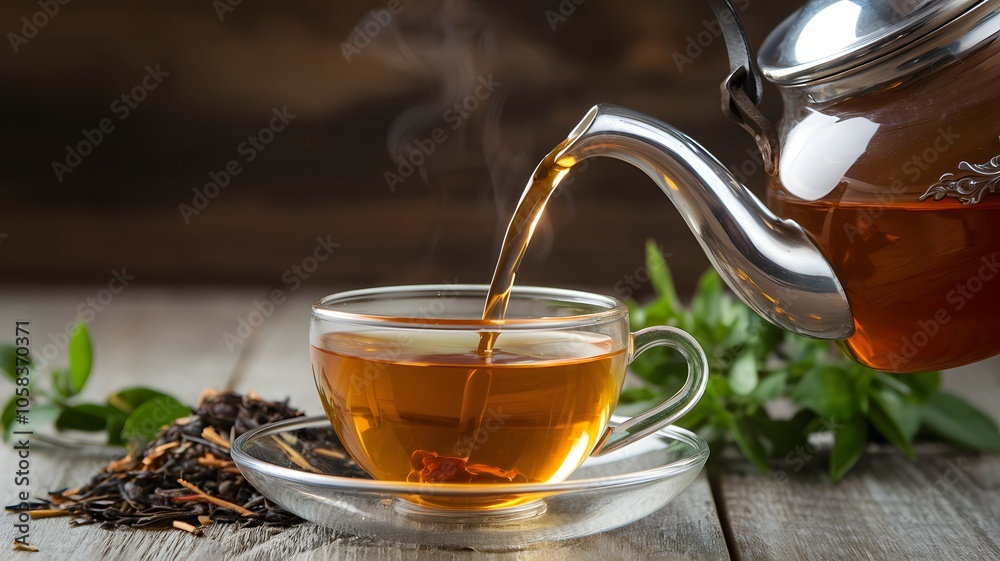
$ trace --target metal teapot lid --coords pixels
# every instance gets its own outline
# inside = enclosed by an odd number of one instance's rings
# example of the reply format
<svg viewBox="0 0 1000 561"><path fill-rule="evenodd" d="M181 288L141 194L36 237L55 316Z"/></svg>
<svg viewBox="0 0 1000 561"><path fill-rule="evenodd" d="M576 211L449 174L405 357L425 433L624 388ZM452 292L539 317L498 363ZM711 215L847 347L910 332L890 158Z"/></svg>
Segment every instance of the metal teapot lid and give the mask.
<svg viewBox="0 0 1000 561"><path fill-rule="evenodd" d="M811 0L777 27L765 41L760 51L760 65L765 76L775 83L784 85L801 84L838 74L897 51L926 37L962 15L983 5L990 4L990 0Z"/></svg>

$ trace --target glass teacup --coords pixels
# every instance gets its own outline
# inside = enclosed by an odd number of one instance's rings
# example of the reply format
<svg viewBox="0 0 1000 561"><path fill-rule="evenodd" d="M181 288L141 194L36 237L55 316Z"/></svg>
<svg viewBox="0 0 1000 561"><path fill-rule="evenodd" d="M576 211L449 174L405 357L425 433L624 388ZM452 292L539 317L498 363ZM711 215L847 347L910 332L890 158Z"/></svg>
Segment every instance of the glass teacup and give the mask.
<svg viewBox="0 0 1000 561"><path fill-rule="evenodd" d="M707 381L707 360L696 340L673 327L652 327L630 334L627 307L615 298L556 288L514 287L505 320L480 319L488 287L475 285L428 285L364 289L327 296L313 306L310 339L314 379L325 410L344 446L363 469L377 479L430 484L490 484L557 482L566 479L588 456L606 454L658 430L686 414L702 395ZM610 428L607 424L618 401L628 363L638 354L654 346L672 347L688 361L688 380L675 396L649 411ZM491 352L480 351L483 337L493 337Z"/></svg>

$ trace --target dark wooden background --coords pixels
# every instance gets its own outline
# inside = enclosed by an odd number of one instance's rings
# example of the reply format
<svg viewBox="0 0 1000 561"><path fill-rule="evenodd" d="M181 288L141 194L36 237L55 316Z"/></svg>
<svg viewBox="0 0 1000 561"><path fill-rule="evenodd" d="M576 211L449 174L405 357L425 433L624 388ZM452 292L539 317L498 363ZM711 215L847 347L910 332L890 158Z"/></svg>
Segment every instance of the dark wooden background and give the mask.
<svg viewBox="0 0 1000 561"><path fill-rule="evenodd" d="M565 0L493 2L401 0L402 11L348 62L341 45L387 1L347 2L241 3L219 17L211 0L171 2L96 2L67 4L14 53L9 44L1 48L0 272L3 282L47 283L105 279L122 267L141 282L265 282L281 286L283 273L312 253L318 235L341 245L309 278L349 286L411 282L488 282L502 230L533 166L595 102L614 102L653 114L689 133L732 168L742 168L758 194L763 183L750 138L719 114L718 84L727 70L723 40L710 37L712 14L706 3L683 0ZM689 289L708 262L666 198L642 175L618 161L596 161L574 175L573 184L556 199L519 276L519 282L582 286L626 297L621 281L641 267L644 239L660 241L683 289ZM447 137L418 173L390 190L383 173L395 168L392 152L416 138L427 138L435 127L445 128ZM756 45L801 2L741 0L748 33ZM187 224L178 208L231 159L241 159L243 171ZM251 162L242 162L238 144L268 123L273 108L285 107L297 117ZM116 127L60 183L51 166L107 117ZM443 110L473 93L479 76L502 83L455 131ZM149 64L170 74L123 120L111 103L140 84ZM0 30L17 33L39 8L34 2L5 2L0 9ZM765 111L775 117L781 112L775 89L768 89ZM678 69L678 55L693 59Z"/></svg>

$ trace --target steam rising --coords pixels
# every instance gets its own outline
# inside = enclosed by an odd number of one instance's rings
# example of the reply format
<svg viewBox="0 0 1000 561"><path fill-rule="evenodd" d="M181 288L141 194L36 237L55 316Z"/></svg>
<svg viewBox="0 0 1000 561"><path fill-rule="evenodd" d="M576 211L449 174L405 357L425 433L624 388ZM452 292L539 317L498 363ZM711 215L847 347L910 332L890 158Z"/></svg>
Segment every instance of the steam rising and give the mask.
<svg viewBox="0 0 1000 561"><path fill-rule="evenodd" d="M418 102L398 115L387 132L386 149L394 167L436 128L444 128L449 138L417 169L420 180L438 190L442 212L448 207L449 192L428 180L434 175L485 164L489 179L489 189L483 194L496 213L493 251L498 251L516 202L543 150L536 155L526 151L535 149L534 134L528 126L515 126L502 122L503 110L511 89L504 76L497 74L494 78L503 84L454 128L445 121L448 112L472 94L485 77L493 76L498 57L498 18L467 0L436 0L422 3L407 3L371 45L372 54L383 64L426 80L435 94L432 98ZM551 229L543 227L536 235L533 254L546 256L553 241Z"/></svg>

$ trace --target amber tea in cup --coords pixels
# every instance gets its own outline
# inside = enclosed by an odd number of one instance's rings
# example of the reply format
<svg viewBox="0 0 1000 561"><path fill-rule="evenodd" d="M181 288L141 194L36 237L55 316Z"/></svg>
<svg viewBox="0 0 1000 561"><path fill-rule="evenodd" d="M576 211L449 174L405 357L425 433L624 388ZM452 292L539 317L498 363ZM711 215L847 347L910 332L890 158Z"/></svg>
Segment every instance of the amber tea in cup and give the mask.
<svg viewBox="0 0 1000 561"><path fill-rule="evenodd" d="M616 404L624 376L625 348L615 349L613 338L579 331L538 334L506 333L500 347L488 358L476 353L477 334L423 331L413 334L409 343L391 358L384 355L394 345L393 333L327 333L311 351L326 409L348 448L364 450L360 464L377 479L423 482L540 482L563 479L578 466L595 445Z"/></svg>
<svg viewBox="0 0 1000 561"><path fill-rule="evenodd" d="M589 455L608 452L658 430L690 409L703 392L706 373L703 352L689 335L672 328L653 328L629 334L627 308L616 299L580 292L546 288L515 287L504 320L482 320L482 307L488 287L451 285L383 288L348 292L324 298L313 307L311 350L314 377L324 408L343 444L363 469L377 479L430 484L498 484L554 482L566 479ZM638 352L656 345L672 346L686 356L690 366L688 383L674 398L649 412L609 430L607 424L619 398L628 361ZM492 349L483 353L479 342L489 335Z"/></svg>

